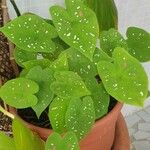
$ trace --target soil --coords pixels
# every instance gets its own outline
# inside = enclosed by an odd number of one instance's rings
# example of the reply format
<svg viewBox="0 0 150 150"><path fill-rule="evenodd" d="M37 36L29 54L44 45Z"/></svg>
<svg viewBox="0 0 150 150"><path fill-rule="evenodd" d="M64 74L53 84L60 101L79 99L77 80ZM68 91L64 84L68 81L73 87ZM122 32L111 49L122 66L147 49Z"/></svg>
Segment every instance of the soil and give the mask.
<svg viewBox="0 0 150 150"><path fill-rule="evenodd" d="M48 108L43 112L39 119L37 117L35 113L32 108L27 108L25 109L18 109L17 112L20 117L27 122L28 122L34 125L41 127L47 128L50 129L48 128L52 129L49 119L47 113L48 115ZM109 108L108 109L108 113L113 109L117 102L114 98L111 97L110 102Z"/></svg>

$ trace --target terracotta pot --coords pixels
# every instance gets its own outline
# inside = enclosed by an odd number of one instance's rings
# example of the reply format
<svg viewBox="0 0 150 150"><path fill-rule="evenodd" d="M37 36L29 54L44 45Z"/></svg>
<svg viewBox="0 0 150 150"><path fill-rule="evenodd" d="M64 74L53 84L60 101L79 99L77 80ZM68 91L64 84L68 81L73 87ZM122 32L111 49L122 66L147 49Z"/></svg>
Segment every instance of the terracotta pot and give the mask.
<svg viewBox="0 0 150 150"><path fill-rule="evenodd" d="M109 112L109 114L104 117L96 122L91 130L87 136L80 142L80 146L81 150L110 150L112 147L114 141L115 133L116 121L117 123L118 116L120 113L121 109L123 105L122 104L118 102L111 112ZM46 129L35 126L26 122L25 122L30 129L35 132L39 134L39 135L42 139L46 140L47 138L53 131L49 129ZM17 115L16 110L12 108L10 108L10 112L14 114L15 115Z"/></svg>
<svg viewBox="0 0 150 150"><path fill-rule="evenodd" d="M130 140L127 127L124 119L122 115L123 114L120 114L117 121L115 135L114 143L112 149L113 150L130 150Z"/></svg>

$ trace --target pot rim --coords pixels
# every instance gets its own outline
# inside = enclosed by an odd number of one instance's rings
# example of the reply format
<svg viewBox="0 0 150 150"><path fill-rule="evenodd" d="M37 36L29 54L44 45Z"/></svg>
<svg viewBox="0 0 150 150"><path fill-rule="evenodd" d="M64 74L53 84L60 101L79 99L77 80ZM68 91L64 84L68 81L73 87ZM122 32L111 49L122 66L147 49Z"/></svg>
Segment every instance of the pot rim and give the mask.
<svg viewBox="0 0 150 150"><path fill-rule="evenodd" d="M94 128L98 126L100 125L98 124L106 124L104 123L109 121L107 120L111 120L111 119L114 115L116 113L122 109L123 105L122 103L118 102L117 102L113 109L106 115L95 122L92 128ZM35 128L39 130L43 130L44 132L48 132L53 131L53 129L49 129L42 127L37 126L26 121L20 117L17 113L17 112L16 108L9 106L9 109L10 113L11 113L21 119L25 124L33 129L35 129Z"/></svg>

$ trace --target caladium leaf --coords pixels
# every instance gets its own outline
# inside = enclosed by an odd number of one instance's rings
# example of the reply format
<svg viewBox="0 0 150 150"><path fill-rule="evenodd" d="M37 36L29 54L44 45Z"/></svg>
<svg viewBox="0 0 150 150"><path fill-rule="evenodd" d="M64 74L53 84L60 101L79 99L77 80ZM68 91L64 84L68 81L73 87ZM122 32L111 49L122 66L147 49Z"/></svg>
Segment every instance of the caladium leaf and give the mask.
<svg viewBox="0 0 150 150"><path fill-rule="evenodd" d="M121 47L126 49L127 51L128 49L128 47L126 41L118 31L114 29L111 29L107 31L103 31L100 36L100 43L102 50L103 50L110 56L112 56L112 53L116 47Z"/></svg>
<svg viewBox="0 0 150 150"><path fill-rule="evenodd" d="M6 133L0 132L0 150L10 150L11 147L11 150L16 150L15 145L13 138L11 138L8 136L4 134Z"/></svg>
<svg viewBox="0 0 150 150"><path fill-rule="evenodd" d="M66 125L67 131L71 131L75 133L78 139L81 140L90 130L95 120L95 112L93 102L90 96L87 96L82 99L84 100L82 100L79 98L72 100L71 100L68 108L66 114Z"/></svg>
<svg viewBox="0 0 150 150"><path fill-rule="evenodd" d="M145 62L150 61L150 33L149 33L142 29L135 27L129 27L126 34L127 34L127 41L129 49L129 53L140 61L143 62Z"/></svg>
<svg viewBox="0 0 150 150"><path fill-rule="evenodd" d="M3 85L0 89L0 96L4 101L7 104L16 108L25 108L33 106L37 104L38 100L36 96L35 95L39 90L39 86L33 81L28 79L22 78L18 78L16 79L10 80Z"/></svg>
<svg viewBox="0 0 150 150"><path fill-rule="evenodd" d="M92 97L95 109L96 119L100 118L108 112L109 100L109 96L102 84L98 83L100 81L97 81L96 76L98 74L96 65L99 60L106 60L110 61L113 60L106 55L108 54L103 55L103 52L99 51L99 49L96 49L94 53L93 62L92 62L86 57L81 53L79 51L75 51L75 50L71 48L65 51L66 55L67 53L68 58L69 70L73 71L78 73L84 82L87 88L91 93L91 97Z"/></svg>
<svg viewBox="0 0 150 150"><path fill-rule="evenodd" d="M60 134L65 132L66 131L65 122L65 116L68 106L70 102L70 99L64 98L62 98L56 97L52 102L50 105L49 110L49 114L48 114L52 127L55 132L60 133Z"/></svg>
<svg viewBox="0 0 150 150"><path fill-rule="evenodd" d="M95 14L92 10L87 7L79 0L74 1L66 0L66 9L63 8L58 6L54 6L50 8L50 10L53 20L54 24L61 39L62 39L70 46L78 50L91 60L92 60L94 51L96 46L96 42L99 34L98 30L99 31L97 19Z"/></svg>
<svg viewBox="0 0 150 150"><path fill-rule="evenodd" d="M14 51L14 57L16 62L19 66L23 67L23 62L24 62L37 59L37 57L38 53L25 51L26 50L21 50L20 48L16 47Z"/></svg>
<svg viewBox="0 0 150 150"><path fill-rule="evenodd" d="M13 126L12 124L14 139L16 147L16 150L44 150L44 146L45 146L44 142L40 139L41 138L37 136L39 135L34 134L31 130L27 128L25 124L23 123L22 122L20 119L16 118L13 121ZM10 147L9 148L10 150Z"/></svg>
<svg viewBox="0 0 150 150"><path fill-rule="evenodd" d="M49 53L55 50L55 45L52 41L51 39L57 37L57 33L54 27L43 20L43 19L36 15L31 14L27 14L19 17L18 17L4 26L5 27L0 28L0 31L4 33L9 39L11 41L18 47L24 50L32 52L45 52Z"/></svg>
<svg viewBox="0 0 150 150"><path fill-rule="evenodd" d="M52 100L54 95L50 88L51 83L55 80L53 75L53 71L50 69L49 68L43 69L39 66L35 66L37 67L33 67L26 76L26 78L30 79L36 82L39 86L39 90L37 94L36 95L38 99L38 103L34 106L32 107L34 111L35 111L37 116L40 117L41 113L45 110Z"/></svg>
<svg viewBox="0 0 150 150"><path fill-rule="evenodd" d="M142 106L144 101L147 96L148 90L148 79L143 67L142 66L138 60L137 60L129 54L122 48L116 48L113 53L113 55L114 63L112 63L104 61L100 61L98 64L98 71L101 78L108 93L112 96L119 101L129 104L133 105Z"/></svg>
<svg viewBox="0 0 150 150"><path fill-rule="evenodd" d="M84 96L89 95L91 94L87 88L86 87L83 81L79 75L78 74L71 71L57 71L59 72L55 72L54 77L55 75L56 81L51 84L51 89L57 96L65 98L69 98L80 97Z"/></svg>
<svg viewBox="0 0 150 150"><path fill-rule="evenodd" d="M70 132L67 132L64 137L63 139L58 133L54 133L48 137L46 144L45 150L62 150L63 147L63 150L79 150L79 146L78 141L74 133Z"/></svg>

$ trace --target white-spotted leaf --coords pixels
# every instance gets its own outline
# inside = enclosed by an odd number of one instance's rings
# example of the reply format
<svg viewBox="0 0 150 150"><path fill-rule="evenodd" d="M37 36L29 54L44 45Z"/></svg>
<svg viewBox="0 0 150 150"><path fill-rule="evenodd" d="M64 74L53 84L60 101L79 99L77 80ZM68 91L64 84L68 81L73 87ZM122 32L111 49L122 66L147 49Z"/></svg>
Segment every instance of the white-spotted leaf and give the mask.
<svg viewBox="0 0 150 150"><path fill-rule="evenodd" d="M114 63L112 63L104 61L100 61L98 64L98 70L99 74L108 93L113 97L119 101L132 105L143 106L143 103L147 96L148 90L148 79L146 73L140 62L133 57L126 51L122 48L116 48L113 53L113 55Z"/></svg>
<svg viewBox="0 0 150 150"><path fill-rule="evenodd" d="M36 96L35 95L39 90L39 86L33 81L28 79L22 78L16 78L18 79L14 79L7 82L0 88L0 96L6 104L7 104L16 108L25 108L33 106L37 104L38 100Z"/></svg>
<svg viewBox="0 0 150 150"><path fill-rule="evenodd" d="M11 41L18 47L24 50L32 52L45 52L49 53L55 50L55 45L53 41L50 39L57 37L57 33L54 27L46 22L43 19L36 15L32 14L26 14L21 16L20 16L6 24L4 27L0 28L0 31L4 33L9 39Z"/></svg>
<svg viewBox="0 0 150 150"><path fill-rule="evenodd" d="M95 13L81 2L81 0L71 1L73 0L66 0L66 9L63 8L58 6L54 6L50 8L50 10L54 24L61 39L62 39L70 46L78 50L91 60L93 59L93 54L96 46L96 42L99 35L99 29L97 19Z"/></svg>

